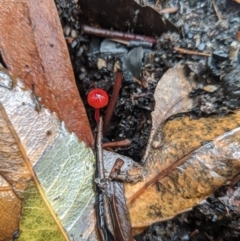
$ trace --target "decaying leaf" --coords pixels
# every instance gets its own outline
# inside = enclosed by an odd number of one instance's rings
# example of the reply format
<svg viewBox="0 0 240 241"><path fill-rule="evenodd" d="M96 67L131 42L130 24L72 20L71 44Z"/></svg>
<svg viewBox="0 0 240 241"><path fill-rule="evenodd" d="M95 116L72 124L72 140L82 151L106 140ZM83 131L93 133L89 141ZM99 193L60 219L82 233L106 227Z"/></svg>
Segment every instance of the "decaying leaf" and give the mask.
<svg viewBox="0 0 240 241"><path fill-rule="evenodd" d="M22 193L26 187L31 177L26 164L24 161L24 157L21 155L21 151L15 138L13 134L13 131L9 125L4 111L0 102L0 186L0 212L1 216L0 221L0 240L7 240L11 239L14 233L18 228L18 220L20 215L21 209L21 202L20 198Z"/></svg>
<svg viewBox="0 0 240 241"><path fill-rule="evenodd" d="M15 231L17 231L18 225L18 221L21 210L21 202L20 200L14 192L10 184L1 176L0 177L0 228L0 240L10 240L12 237ZM1 157L0 155L0 159L2 159Z"/></svg>
<svg viewBox="0 0 240 241"><path fill-rule="evenodd" d="M135 33L148 35L153 36L161 35L165 31L178 31L177 27L171 23L168 19L164 19L163 16L149 6L143 6L142 1L139 5L138 1L132 0L117 0L106 1L90 0L86 1L80 0L79 3L82 11L93 19L98 23L99 23L103 26L114 26L119 29L126 32L129 30L129 26L133 29Z"/></svg>
<svg viewBox="0 0 240 241"><path fill-rule="evenodd" d="M152 126L144 156L140 163L144 164L147 160L148 156L151 147L158 148L163 144L161 140L161 126L164 122L167 119L172 115L180 113L189 111L193 106L193 102L191 98L189 98L189 93L191 90L191 85L185 74L185 69L181 64L177 64L177 65L167 71L163 76L159 82L155 90L154 96L155 102L155 108L151 115L152 115Z"/></svg>
<svg viewBox="0 0 240 241"><path fill-rule="evenodd" d="M240 157L239 153L240 137L240 114L236 113L228 116L222 117L217 116L195 120L190 120L189 117L175 119L166 123L163 129L165 134L164 145L158 149L151 149L148 161L145 168L144 180L134 184L125 184L125 194L131 221L132 227L144 227L161 220L167 219L196 205L212 193L219 187L232 180L240 171Z"/></svg>
<svg viewBox="0 0 240 241"><path fill-rule="evenodd" d="M25 240L31 241L42 240L61 241L65 240L61 233L57 225L51 215L48 209L36 187L33 181L30 181L29 185L25 191L23 195L23 201L21 214L20 225L19 230L20 230L18 234L19 236L18 240L21 241L27 241Z"/></svg>
<svg viewBox="0 0 240 241"><path fill-rule="evenodd" d="M5 215L0 218L0 222L5 221L4 225L0 229L0 235L7 234L2 240L10 240L18 228L21 206L20 197L32 199L31 195L24 195L24 191L28 186L30 179L33 179L37 188L48 208L58 226L67 240L81 241L86 240L99 240L95 228L94 195L93 183L94 169L94 156L92 150L86 147L84 142L79 141L75 134L69 133L55 115L51 113L43 107L37 111L35 108L36 103L31 90L28 90L23 83L17 80L14 87L10 89L0 86L0 102L1 106L0 113L0 127L1 145L0 150L1 198L0 213ZM38 223L38 217L31 217L31 213L25 212L22 217L25 229L20 230L20 236L27 229L25 219L29 219L33 226L38 224L39 238L45 226ZM14 210L14 216L11 212L11 223L10 218L6 213L6 207L9 207L8 211ZM29 200L23 200L29 203L33 209L36 204Z"/></svg>
<svg viewBox="0 0 240 241"><path fill-rule="evenodd" d="M30 89L34 85L35 95L41 97L41 101L47 108L56 113L59 118L65 122L69 131L73 132L88 145L93 145L93 138L87 117L85 109L81 100L75 83L74 76L65 40L63 36L62 29L57 11L53 0L24 0L12 1L0 0L0 16L0 27L1 31L0 38L0 50L5 63L14 76L18 76Z"/></svg>

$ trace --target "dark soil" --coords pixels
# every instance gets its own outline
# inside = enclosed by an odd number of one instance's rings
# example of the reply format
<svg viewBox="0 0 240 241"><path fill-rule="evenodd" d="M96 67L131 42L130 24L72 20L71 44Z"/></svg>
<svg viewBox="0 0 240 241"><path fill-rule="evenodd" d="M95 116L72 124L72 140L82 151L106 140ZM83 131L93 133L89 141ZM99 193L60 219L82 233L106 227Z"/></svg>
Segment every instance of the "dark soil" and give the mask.
<svg viewBox="0 0 240 241"><path fill-rule="evenodd" d="M127 47L121 44L110 42L101 38L81 35L81 24L86 24L98 27L98 23L93 21L91 17L84 13L76 0L55 0L63 28L64 33L69 49L77 83L81 96L85 105L93 132L96 126L94 118L94 110L87 104L86 97L90 89L97 87L104 89L111 95L116 73L116 66L123 71L124 77L118 100L109 126L104 138L104 142L122 140L127 138L131 140L131 146L114 149L114 151L132 158L136 161L140 161L144 152L151 126L151 112L154 108L153 92L158 82L166 71L180 61L184 62L189 70L189 76L196 82L196 86L188 95L195 99L195 105L190 115L195 118L203 117L214 114L225 115L232 111L240 106L240 73L238 47L240 39L235 36L240 29L240 5L232 0L200 1L184 0L177 0L163 1L163 7L178 6L179 10L173 14L165 14L162 18L167 18L179 28L179 32L166 32L158 37L157 45L152 48L145 45L136 47ZM240 218L239 211L234 210L222 201L223 197L227 197L226 188L222 188L215 196L210 197L205 204L195 208L191 212L179 215L173 220L153 225L135 239L144 241L151 240L195 240L240 240ZM210 57L182 53L173 49L175 47L184 48L203 53L212 53ZM140 1L142 5L147 4L160 9L156 1ZM106 114L106 109L102 109L102 116ZM213 2L218 7L214 9Z"/></svg>

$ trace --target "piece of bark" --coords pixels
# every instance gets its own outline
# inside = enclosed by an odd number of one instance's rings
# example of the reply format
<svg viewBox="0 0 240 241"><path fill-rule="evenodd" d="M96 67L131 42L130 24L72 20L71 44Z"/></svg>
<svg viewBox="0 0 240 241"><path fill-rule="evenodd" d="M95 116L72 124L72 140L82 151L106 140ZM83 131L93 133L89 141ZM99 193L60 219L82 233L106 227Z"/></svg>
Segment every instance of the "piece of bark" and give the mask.
<svg viewBox="0 0 240 241"><path fill-rule="evenodd" d="M3 59L8 68L14 75L19 77L31 89L33 84L36 96L41 97L41 103L57 114L59 118L65 122L69 131L75 132L79 139L84 141L87 145L92 146L94 141L87 117L85 109L79 95L75 82L69 55L56 8L53 0L28 0L10 1L0 0L1 7L0 10L0 27L1 31L0 38L0 48Z"/></svg>

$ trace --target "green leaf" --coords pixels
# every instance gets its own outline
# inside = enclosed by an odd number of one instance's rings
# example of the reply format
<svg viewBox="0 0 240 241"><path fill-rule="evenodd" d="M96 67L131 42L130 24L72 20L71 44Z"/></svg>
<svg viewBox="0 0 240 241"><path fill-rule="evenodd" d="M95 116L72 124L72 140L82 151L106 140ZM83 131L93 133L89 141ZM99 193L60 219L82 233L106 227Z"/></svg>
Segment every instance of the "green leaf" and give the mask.
<svg viewBox="0 0 240 241"><path fill-rule="evenodd" d="M83 142L79 142L76 136L67 132L63 128L53 145L46 150L34 167L34 169L41 185L45 192L46 196L52 207L55 211L63 226L69 235L74 237L81 236L84 241L93 231L94 225L92 225L93 218L90 214L93 210L94 201L95 201L93 188L94 158L91 149L87 148Z"/></svg>
<svg viewBox="0 0 240 241"><path fill-rule="evenodd" d="M61 241L65 240L63 236L59 231L59 229L48 210L48 209L37 189L33 181L31 181L23 196L23 202L22 215L20 221L20 234L19 241L37 241L46 240L57 241Z"/></svg>

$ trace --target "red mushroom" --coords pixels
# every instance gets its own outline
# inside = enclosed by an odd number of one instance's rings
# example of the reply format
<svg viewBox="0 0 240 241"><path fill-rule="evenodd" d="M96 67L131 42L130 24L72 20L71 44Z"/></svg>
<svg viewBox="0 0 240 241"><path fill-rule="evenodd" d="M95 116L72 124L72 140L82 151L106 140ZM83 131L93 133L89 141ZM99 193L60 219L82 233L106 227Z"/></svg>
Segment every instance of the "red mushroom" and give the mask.
<svg viewBox="0 0 240 241"><path fill-rule="evenodd" d="M88 104L94 108L95 108L95 114L94 116L97 123L99 122L100 116L100 108L102 108L106 106L108 104L109 100L108 94L102 89L98 88L94 88L96 89L91 90L88 94L87 98Z"/></svg>

